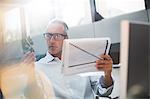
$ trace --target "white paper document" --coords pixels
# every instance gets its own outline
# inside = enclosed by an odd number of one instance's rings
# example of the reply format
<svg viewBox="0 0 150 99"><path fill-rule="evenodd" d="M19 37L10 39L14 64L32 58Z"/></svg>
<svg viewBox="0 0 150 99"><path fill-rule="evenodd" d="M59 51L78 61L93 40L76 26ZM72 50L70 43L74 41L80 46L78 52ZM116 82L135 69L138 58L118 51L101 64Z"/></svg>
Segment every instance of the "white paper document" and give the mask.
<svg viewBox="0 0 150 99"><path fill-rule="evenodd" d="M100 55L104 54L108 54L110 47L110 38L83 38L81 39L68 39L64 40L63 46L62 59L63 63L63 67L62 71L65 75L69 75L83 73L92 72L96 72L98 71L95 66L96 64L96 60L100 59Z"/></svg>

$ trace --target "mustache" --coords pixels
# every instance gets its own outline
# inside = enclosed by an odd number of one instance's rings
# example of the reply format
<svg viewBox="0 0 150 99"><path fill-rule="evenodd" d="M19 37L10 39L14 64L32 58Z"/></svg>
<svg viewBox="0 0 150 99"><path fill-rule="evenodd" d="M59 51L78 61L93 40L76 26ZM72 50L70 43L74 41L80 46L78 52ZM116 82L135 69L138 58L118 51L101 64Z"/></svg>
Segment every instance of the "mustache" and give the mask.
<svg viewBox="0 0 150 99"><path fill-rule="evenodd" d="M49 48L57 48L57 46L52 46L54 45L47 47Z"/></svg>

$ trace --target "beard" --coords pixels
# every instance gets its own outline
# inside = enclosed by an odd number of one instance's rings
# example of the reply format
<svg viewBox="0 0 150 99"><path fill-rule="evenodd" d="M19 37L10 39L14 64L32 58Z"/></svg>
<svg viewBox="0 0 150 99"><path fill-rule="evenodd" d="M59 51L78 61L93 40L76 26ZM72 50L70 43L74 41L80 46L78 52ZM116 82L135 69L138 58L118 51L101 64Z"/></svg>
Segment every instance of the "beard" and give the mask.
<svg viewBox="0 0 150 99"><path fill-rule="evenodd" d="M48 49L50 54L56 57L60 56L61 52L62 52L61 48L54 46L49 46Z"/></svg>

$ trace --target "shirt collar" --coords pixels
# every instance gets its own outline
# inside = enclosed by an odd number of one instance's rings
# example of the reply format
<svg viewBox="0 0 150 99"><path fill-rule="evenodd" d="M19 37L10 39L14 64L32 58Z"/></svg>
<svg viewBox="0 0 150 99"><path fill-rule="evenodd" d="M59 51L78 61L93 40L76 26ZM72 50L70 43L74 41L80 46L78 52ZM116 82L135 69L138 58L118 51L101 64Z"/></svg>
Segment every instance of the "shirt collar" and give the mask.
<svg viewBox="0 0 150 99"><path fill-rule="evenodd" d="M46 61L46 63L48 63L54 60L54 57L50 54L49 54L48 50L45 57Z"/></svg>
<svg viewBox="0 0 150 99"><path fill-rule="evenodd" d="M62 61L57 57L53 57L47 50L46 56L38 61L40 63L49 63L55 60L55 61L60 62Z"/></svg>

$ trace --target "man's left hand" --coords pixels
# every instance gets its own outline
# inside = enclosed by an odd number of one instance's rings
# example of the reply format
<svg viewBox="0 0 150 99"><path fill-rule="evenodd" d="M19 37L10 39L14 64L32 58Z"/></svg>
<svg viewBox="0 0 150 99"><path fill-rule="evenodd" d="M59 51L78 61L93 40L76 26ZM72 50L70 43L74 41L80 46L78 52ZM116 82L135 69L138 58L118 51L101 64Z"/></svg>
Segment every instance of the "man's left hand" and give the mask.
<svg viewBox="0 0 150 99"><path fill-rule="evenodd" d="M104 71L104 80L106 85L108 86L112 85L113 81L112 80L111 74L112 70L112 66L113 62L111 57L108 55L101 55L99 60L96 61L96 66L98 70L103 71Z"/></svg>

